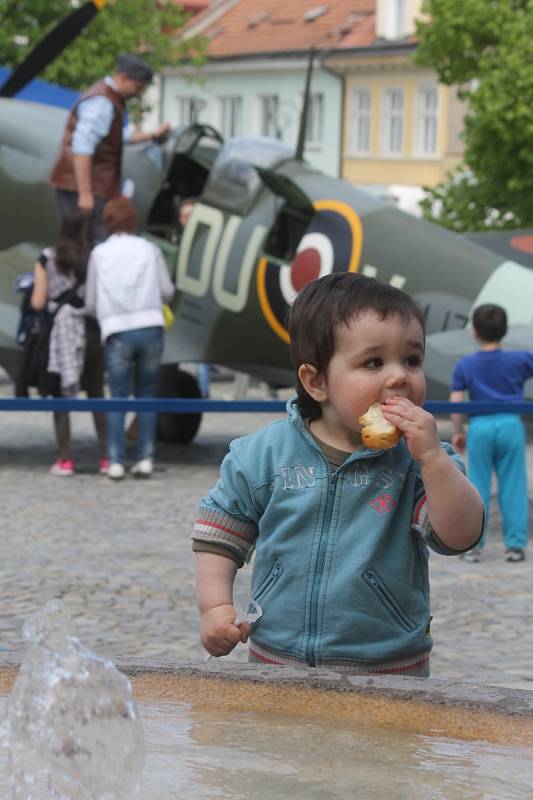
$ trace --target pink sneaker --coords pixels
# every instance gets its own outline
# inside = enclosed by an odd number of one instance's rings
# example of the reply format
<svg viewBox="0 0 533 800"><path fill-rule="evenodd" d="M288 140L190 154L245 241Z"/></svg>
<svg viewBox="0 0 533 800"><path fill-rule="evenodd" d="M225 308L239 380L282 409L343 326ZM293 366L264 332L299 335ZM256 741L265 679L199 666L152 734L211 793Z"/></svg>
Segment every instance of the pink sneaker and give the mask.
<svg viewBox="0 0 533 800"><path fill-rule="evenodd" d="M107 475L109 470L110 463L108 458L101 458L99 464L99 474L102 475Z"/></svg>
<svg viewBox="0 0 533 800"><path fill-rule="evenodd" d="M74 475L74 462L71 460L62 459L58 459L52 466L50 469L50 474L58 476L70 476Z"/></svg>

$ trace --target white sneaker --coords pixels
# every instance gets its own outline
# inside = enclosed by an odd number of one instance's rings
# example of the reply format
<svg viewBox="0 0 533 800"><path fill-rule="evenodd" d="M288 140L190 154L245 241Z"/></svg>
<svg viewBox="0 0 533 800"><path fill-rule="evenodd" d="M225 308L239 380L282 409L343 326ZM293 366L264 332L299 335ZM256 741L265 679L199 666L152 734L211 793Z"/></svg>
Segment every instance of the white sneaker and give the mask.
<svg viewBox="0 0 533 800"><path fill-rule="evenodd" d="M149 478L153 471L153 463L152 459L147 458L139 461L131 468L131 473L134 477L139 478Z"/></svg>
<svg viewBox="0 0 533 800"><path fill-rule="evenodd" d="M120 463L115 462L110 464L107 474L110 479L115 480L119 480L123 479L125 474L125 470L124 466Z"/></svg>

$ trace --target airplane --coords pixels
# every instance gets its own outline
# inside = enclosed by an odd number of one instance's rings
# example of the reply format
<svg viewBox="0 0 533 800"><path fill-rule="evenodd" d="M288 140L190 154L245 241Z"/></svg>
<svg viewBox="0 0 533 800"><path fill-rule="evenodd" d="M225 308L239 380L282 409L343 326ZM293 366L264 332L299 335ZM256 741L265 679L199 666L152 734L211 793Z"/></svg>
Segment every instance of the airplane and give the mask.
<svg viewBox="0 0 533 800"><path fill-rule="evenodd" d="M507 308L513 347L533 348L533 270L504 254L407 214L363 190L312 169L304 160L305 127L314 53L310 54L297 152L279 140L262 137L239 137L226 141L213 127L199 123L173 130L166 142L126 146L123 165L124 191L133 197L143 234L161 246L177 290L173 306L176 324L166 333L159 394L165 397L200 397L196 378L178 367L181 362L209 362L255 376L275 386L292 386L293 379L285 317L292 300L308 282L333 271L358 271L407 290L424 310L427 328L428 399L447 399L451 370L458 356L474 347L467 325L473 308L483 302L498 302ZM39 248L54 241L58 226L54 194L47 181L66 120L66 111L15 99L11 96L43 66L22 64L11 76L9 88L0 87L0 364L13 375L18 355L14 337L20 312L11 285L18 274L31 269ZM200 424L201 414L160 414L159 436L168 441L191 442ZM183 198L196 198L191 215L182 233L177 212ZM70 17L92 5L95 13L105 4L100 0L77 9Z"/></svg>

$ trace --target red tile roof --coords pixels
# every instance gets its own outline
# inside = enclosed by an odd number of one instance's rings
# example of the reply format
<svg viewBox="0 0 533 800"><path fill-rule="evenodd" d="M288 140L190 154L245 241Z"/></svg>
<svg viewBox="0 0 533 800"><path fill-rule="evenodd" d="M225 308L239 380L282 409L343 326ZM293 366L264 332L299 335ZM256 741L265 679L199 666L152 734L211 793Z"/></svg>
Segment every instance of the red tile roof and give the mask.
<svg viewBox="0 0 533 800"><path fill-rule="evenodd" d="M206 10L210 6L209 0L183 0L179 3L184 11L194 14L197 14Z"/></svg>
<svg viewBox="0 0 533 800"><path fill-rule="evenodd" d="M195 17L191 24L195 26L205 24L200 32L211 39L209 50L211 56L215 58L263 53L272 54L283 52L306 51L313 45L318 49L340 49L370 46L375 40L375 12L376 0L310 0L238 0L232 4L225 0L211 4L209 10Z"/></svg>

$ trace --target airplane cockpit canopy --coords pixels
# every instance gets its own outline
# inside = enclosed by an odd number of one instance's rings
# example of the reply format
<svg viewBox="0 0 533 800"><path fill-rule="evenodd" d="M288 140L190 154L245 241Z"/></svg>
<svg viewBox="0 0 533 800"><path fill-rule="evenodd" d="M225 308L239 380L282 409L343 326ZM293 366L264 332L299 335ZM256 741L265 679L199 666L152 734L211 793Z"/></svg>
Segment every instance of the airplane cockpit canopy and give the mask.
<svg viewBox="0 0 533 800"><path fill-rule="evenodd" d="M173 241L179 238L180 228L178 221L179 205L187 198L196 198L202 193L210 170L215 162L223 141L219 133L209 125L195 124L175 129L169 139L162 147L154 145L143 149L143 157L152 163L159 175L159 188L150 207L144 227L147 231Z"/></svg>
<svg viewBox="0 0 533 800"><path fill-rule="evenodd" d="M203 202L242 216L248 213L263 185L260 177L254 166L272 169L293 157L293 150L279 140L267 137L237 137L227 142L220 150L206 182L202 198Z"/></svg>

